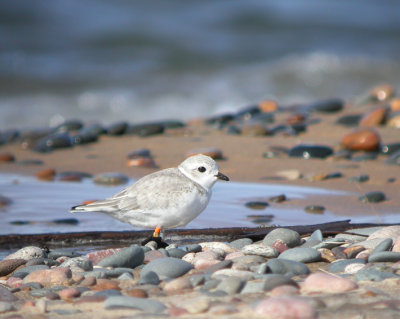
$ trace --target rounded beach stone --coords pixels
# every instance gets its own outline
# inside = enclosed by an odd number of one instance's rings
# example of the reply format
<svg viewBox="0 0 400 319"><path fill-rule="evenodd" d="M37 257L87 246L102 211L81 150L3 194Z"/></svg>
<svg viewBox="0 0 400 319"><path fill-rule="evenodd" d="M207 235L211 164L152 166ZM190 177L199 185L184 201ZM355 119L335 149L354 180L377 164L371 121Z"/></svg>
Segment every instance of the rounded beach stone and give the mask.
<svg viewBox="0 0 400 319"><path fill-rule="evenodd" d="M369 192L359 198L360 201L366 203L378 203L384 201L386 198L385 194L383 192L377 191L372 191L374 192Z"/></svg>
<svg viewBox="0 0 400 319"><path fill-rule="evenodd" d="M312 305L311 302L306 299L301 297L287 296L279 296L275 297L272 297L265 299L258 303L254 310L256 314L262 315L266 315L270 319L280 319L284 318L297 319L315 319L319 316L316 310Z"/></svg>
<svg viewBox="0 0 400 319"><path fill-rule="evenodd" d="M357 282L362 281L373 281L378 282L386 279L393 278L400 278L398 275L392 273L381 271L380 271L373 269L365 268L358 271L355 275L355 279Z"/></svg>
<svg viewBox="0 0 400 319"><path fill-rule="evenodd" d="M337 273L344 272L346 267L349 265L354 264L364 264L367 262L363 259L348 259L344 260L339 260L334 262L330 265L329 272L333 273Z"/></svg>
<svg viewBox="0 0 400 319"><path fill-rule="evenodd" d="M359 123L360 128L361 127L370 127L377 126L383 124L385 120L387 115L388 109L386 106L380 106L382 107L378 107L371 111L365 114L361 119Z"/></svg>
<svg viewBox="0 0 400 319"><path fill-rule="evenodd" d="M115 254L105 258L98 263L99 266L106 267L123 267L134 268L142 264L144 260L144 252L142 248L138 246L132 246L123 249Z"/></svg>
<svg viewBox="0 0 400 319"><path fill-rule="evenodd" d="M38 270L47 269L49 269L50 268L46 265L32 265L34 266L29 266L21 268L17 270L13 273L13 277L21 278L22 279L28 275L29 274Z"/></svg>
<svg viewBox="0 0 400 319"><path fill-rule="evenodd" d="M61 298L62 299L69 299L78 298L81 294L81 293L77 288L71 287L72 288L67 288L62 290L58 292L58 294Z"/></svg>
<svg viewBox="0 0 400 319"><path fill-rule="evenodd" d="M296 146L289 150L289 156L292 157L301 157L305 159L314 158L325 158L333 154L333 150L331 147L322 145L317 145L301 144Z"/></svg>
<svg viewBox="0 0 400 319"><path fill-rule="evenodd" d="M281 259L285 259L292 260L305 263L321 261L321 254L318 250L311 248L307 248L297 247L299 248L294 248L287 250L280 254L278 258Z"/></svg>
<svg viewBox="0 0 400 319"><path fill-rule="evenodd" d="M400 261L400 252L382 251L378 252L375 252L370 255L368 259L369 264L370 263L375 262L395 262Z"/></svg>
<svg viewBox="0 0 400 319"><path fill-rule="evenodd" d="M218 290L222 291L229 295L232 295L240 292L246 282L241 279L236 277L228 277L223 279L222 279L215 289Z"/></svg>
<svg viewBox="0 0 400 319"><path fill-rule="evenodd" d="M275 258L271 259L264 264L260 265L259 272L257 272L261 274L264 268L266 270L262 273L268 273L279 274L290 276L303 275L307 275L311 272L304 263L292 260L280 259Z"/></svg>
<svg viewBox="0 0 400 319"><path fill-rule="evenodd" d="M307 292L315 292L338 293L345 292L353 290L358 288L358 286L352 279L343 278L333 275L321 272L317 272L308 276L302 284L301 286L301 290Z"/></svg>
<svg viewBox="0 0 400 319"><path fill-rule="evenodd" d="M225 254L227 254L238 251L236 249L232 247L228 244L221 242L204 242L199 244L202 248L203 251L210 250L215 250L220 249L218 250L223 250Z"/></svg>
<svg viewBox="0 0 400 319"><path fill-rule="evenodd" d="M89 271L93 270L93 263L86 257L75 257L67 260L60 265L60 267L67 267L71 269L71 271L75 272L84 271Z"/></svg>
<svg viewBox="0 0 400 319"><path fill-rule="evenodd" d="M376 253L379 252L389 251L392 246L393 242L392 238L387 238L377 245L371 253L371 255Z"/></svg>
<svg viewBox="0 0 400 319"><path fill-rule="evenodd" d="M244 246L249 245L253 243L253 240L249 238L242 238L233 241L229 243L229 245L236 249L242 249Z"/></svg>
<svg viewBox="0 0 400 319"><path fill-rule="evenodd" d="M111 172L109 173L102 173L95 176L94 175L93 181L94 183L104 185L120 185L125 184L129 181L129 177L125 175L120 173Z"/></svg>
<svg viewBox="0 0 400 319"><path fill-rule="evenodd" d="M26 260L22 259L8 259L4 260L1 260L0 263L0 276L6 276L11 273L17 268L20 266L25 264L26 262Z"/></svg>
<svg viewBox="0 0 400 319"><path fill-rule="evenodd" d="M150 135L160 134L164 133L165 127L162 123L156 123L145 123L141 124L129 125L126 131L127 135L128 134L138 135L142 137L152 136Z"/></svg>
<svg viewBox="0 0 400 319"><path fill-rule="evenodd" d="M400 235L400 226L396 225L392 226L388 226L380 228L371 234L369 235L368 240L370 240L380 238L391 238L394 242Z"/></svg>
<svg viewBox="0 0 400 319"><path fill-rule="evenodd" d="M327 113L334 113L342 110L344 106L344 101L340 99L336 98L331 98L333 99L328 99L315 102L305 106L306 109L312 112Z"/></svg>
<svg viewBox="0 0 400 319"><path fill-rule="evenodd" d="M6 302L0 301L0 313L4 313L15 310L15 308L13 304L9 302ZM10 316L9 318L11 318Z"/></svg>
<svg viewBox="0 0 400 319"><path fill-rule="evenodd" d="M23 283L35 282L39 283L43 285L59 285L61 284L70 278L72 278L72 271L68 268L54 268L48 269L38 270L29 274L24 278Z"/></svg>
<svg viewBox="0 0 400 319"><path fill-rule="evenodd" d="M140 276L142 277L146 275L147 273L152 272L156 273L160 279L169 278L175 278L185 274L190 270L193 269L193 265L180 259L175 258L171 257L167 257L165 258L157 259L144 266L141 272Z"/></svg>
<svg viewBox="0 0 400 319"><path fill-rule="evenodd" d="M106 309L127 308L138 309L142 310L146 312L155 313L159 313L163 312L166 308L164 304L158 301L149 299L137 298L126 296L113 296L106 299L104 303L104 308Z"/></svg>
<svg viewBox="0 0 400 319"><path fill-rule="evenodd" d="M255 255L264 257L269 258L273 258L278 256L279 255L278 251L274 248L269 246L267 246L260 244L251 244L243 247L241 250L245 255Z"/></svg>
<svg viewBox="0 0 400 319"><path fill-rule="evenodd" d="M349 150L356 151L375 151L379 150L380 138L379 134L374 131L370 129L359 129L347 134L342 138L341 143L342 147Z"/></svg>
<svg viewBox="0 0 400 319"><path fill-rule="evenodd" d="M47 257L47 256L44 250L38 247L34 246L28 246L19 250L12 254L11 254L4 258L4 260L13 259L23 259L27 261L31 259L39 258L43 258Z"/></svg>
<svg viewBox="0 0 400 319"><path fill-rule="evenodd" d="M5 287L1 285L0 286L0 301L3 302L13 302L18 300L18 299L10 290Z"/></svg>
<svg viewBox="0 0 400 319"><path fill-rule="evenodd" d="M277 239L278 239L282 241L289 247L294 247L300 245L301 241L301 238L299 234L295 231L289 229L283 228L278 228L273 230L266 235L263 240L264 245L268 246L272 246Z"/></svg>

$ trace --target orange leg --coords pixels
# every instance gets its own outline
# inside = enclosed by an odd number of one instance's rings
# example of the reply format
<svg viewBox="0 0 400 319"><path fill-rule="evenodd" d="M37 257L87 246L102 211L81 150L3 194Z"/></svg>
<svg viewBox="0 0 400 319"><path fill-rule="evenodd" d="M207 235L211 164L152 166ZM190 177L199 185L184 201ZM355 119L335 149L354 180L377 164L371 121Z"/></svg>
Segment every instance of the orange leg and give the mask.
<svg viewBox="0 0 400 319"><path fill-rule="evenodd" d="M156 227L153 234L153 237L160 237L161 229L160 227Z"/></svg>

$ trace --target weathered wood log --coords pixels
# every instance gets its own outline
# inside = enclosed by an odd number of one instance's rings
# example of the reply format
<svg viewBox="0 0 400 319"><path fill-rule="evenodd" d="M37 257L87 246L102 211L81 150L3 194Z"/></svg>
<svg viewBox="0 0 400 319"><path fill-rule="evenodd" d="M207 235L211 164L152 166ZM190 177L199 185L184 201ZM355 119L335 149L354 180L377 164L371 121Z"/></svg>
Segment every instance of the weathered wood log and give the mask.
<svg viewBox="0 0 400 319"><path fill-rule="evenodd" d="M17 235L19 234L0 235L0 248L7 250L19 248L29 245L33 245L52 248L96 246L109 247L120 247L133 244L138 244L150 235L152 231L125 231L121 232L88 232L66 233L28 234ZM169 230L166 234L166 241L172 243L184 244L202 241L230 241L241 238L248 237L254 240L261 240L268 233L274 229L282 226L269 226L271 227L253 228L243 227L227 228L183 229ZM340 221L311 225L283 226L285 227L296 231L303 236L311 234L315 230L320 229L326 235L332 235L342 232L351 232L351 229L378 226L387 226L396 224L373 224L369 223L359 224L351 224L349 219Z"/></svg>

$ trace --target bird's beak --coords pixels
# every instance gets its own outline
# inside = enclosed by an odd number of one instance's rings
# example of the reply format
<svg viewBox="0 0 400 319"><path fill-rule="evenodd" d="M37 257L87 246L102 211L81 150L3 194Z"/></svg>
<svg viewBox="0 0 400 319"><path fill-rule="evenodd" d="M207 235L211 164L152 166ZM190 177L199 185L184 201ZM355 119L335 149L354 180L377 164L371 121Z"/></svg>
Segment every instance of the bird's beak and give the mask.
<svg viewBox="0 0 400 319"><path fill-rule="evenodd" d="M215 175L218 179L226 181L229 181L229 178L225 175L219 172L217 173L219 174Z"/></svg>

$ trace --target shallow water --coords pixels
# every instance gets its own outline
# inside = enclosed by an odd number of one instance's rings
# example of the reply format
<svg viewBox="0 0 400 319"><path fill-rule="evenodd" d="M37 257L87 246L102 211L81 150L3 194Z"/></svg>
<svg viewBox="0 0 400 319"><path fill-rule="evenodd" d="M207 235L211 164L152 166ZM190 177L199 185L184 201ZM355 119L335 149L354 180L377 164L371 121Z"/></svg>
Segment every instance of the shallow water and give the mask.
<svg viewBox="0 0 400 319"><path fill-rule="evenodd" d="M86 200L102 199L111 196L126 186L100 186L87 179L80 183L55 181L51 182L42 182L33 177L22 176L10 174L0 174L0 194L9 198L13 201L11 205L0 209L1 222L0 229L0 234L24 234L70 232L95 231L113 231L134 230L131 226L99 213L69 214L69 208ZM196 219L189 223L185 228L244 227L255 227L259 225L252 222L247 215L272 215L270 225L299 225L321 223L343 219L343 216L337 216L327 211L320 215L306 213L303 207L297 207L291 204L289 200L321 195L327 195L340 197L349 193L309 187L288 186L269 184L235 183L220 183L215 185L212 199L206 210ZM266 208L262 210L255 210L243 206L247 201L266 200L270 197L285 194L289 201L282 203L272 203ZM378 222L375 216L358 216L352 218L352 222ZM380 216L379 222L393 222L392 215ZM53 222L71 218L77 220L77 224L71 224L60 222Z"/></svg>

